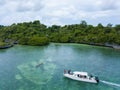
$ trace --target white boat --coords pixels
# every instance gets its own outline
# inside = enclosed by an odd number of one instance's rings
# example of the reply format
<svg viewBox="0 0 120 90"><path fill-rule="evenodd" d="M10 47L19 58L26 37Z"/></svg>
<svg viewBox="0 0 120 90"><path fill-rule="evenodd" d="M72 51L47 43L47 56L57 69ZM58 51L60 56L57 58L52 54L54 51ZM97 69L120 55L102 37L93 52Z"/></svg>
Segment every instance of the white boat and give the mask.
<svg viewBox="0 0 120 90"><path fill-rule="evenodd" d="M86 72L78 72L80 71L70 72L69 69L67 73L65 69L64 71L64 77L66 77L74 80L86 82L93 83L98 83L99 81L98 77L97 77L90 75Z"/></svg>

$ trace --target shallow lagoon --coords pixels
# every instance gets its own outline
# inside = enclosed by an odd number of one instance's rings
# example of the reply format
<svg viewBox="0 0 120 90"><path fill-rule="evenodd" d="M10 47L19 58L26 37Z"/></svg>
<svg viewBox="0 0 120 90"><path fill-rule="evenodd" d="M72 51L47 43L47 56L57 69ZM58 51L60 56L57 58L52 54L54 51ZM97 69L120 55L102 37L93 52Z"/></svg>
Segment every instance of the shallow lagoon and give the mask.
<svg viewBox="0 0 120 90"><path fill-rule="evenodd" d="M61 44L51 43L50 45L46 46L23 46L17 45L14 47L7 49L4 50L0 50L0 90L120 90L120 50L111 49L111 48L93 46L78 44ZM68 69L80 71L86 71L95 75L99 77L101 81L99 84L93 84L75 81L68 79L63 77L63 71L64 69ZM36 65L41 64L39 63L43 63L44 64L36 68Z"/></svg>

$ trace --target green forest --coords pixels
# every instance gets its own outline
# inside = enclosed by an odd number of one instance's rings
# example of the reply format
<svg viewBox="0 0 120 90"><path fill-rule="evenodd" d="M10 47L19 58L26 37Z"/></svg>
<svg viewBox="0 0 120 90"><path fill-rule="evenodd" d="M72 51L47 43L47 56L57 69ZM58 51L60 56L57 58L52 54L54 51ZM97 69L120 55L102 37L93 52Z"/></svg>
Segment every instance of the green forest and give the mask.
<svg viewBox="0 0 120 90"><path fill-rule="evenodd" d="M97 26L89 25L88 25L86 21L80 21L82 22L78 24L66 25L62 26L56 25L49 26L49 27L43 24L38 20L36 20L32 22L25 22L21 23L13 24L9 26L6 26L0 25L0 47L9 47L15 45L13 44L28 45L38 45L36 46L46 45L50 43L48 42L63 43L78 43L82 44L99 45L104 46L107 44L113 44L120 45L120 26L119 24L114 26L113 27L110 23L105 26L103 26L100 22Z"/></svg>

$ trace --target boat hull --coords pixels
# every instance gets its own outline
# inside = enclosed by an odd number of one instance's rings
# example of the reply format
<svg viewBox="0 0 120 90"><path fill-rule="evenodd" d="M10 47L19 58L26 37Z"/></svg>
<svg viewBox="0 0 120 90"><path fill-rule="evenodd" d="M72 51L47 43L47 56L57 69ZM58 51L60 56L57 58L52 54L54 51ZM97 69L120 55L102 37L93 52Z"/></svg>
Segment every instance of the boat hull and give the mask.
<svg viewBox="0 0 120 90"><path fill-rule="evenodd" d="M98 83L94 78L88 79L90 78L82 78L69 74L64 74L64 77L71 78L69 79L80 81L92 83Z"/></svg>

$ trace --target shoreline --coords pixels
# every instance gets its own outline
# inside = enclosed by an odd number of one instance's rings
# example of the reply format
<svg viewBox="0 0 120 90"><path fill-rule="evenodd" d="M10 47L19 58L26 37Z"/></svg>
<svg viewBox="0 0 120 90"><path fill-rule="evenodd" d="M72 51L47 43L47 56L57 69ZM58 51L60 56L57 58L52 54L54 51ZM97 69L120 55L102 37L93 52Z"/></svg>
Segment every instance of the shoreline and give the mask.
<svg viewBox="0 0 120 90"><path fill-rule="evenodd" d="M106 47L114 49L120 50L120 45L112 44L97 44L99 43L95 44L83 43L61 43L64 44L78 44L79 45L80 44L93 46ZM52 43L54 43L53 41ZM59 44L61 44L60 42ZM57 43L56 42L56 44L57 44Z"/></svg>
<svg viewBox="0 0 120 90"><path fill-rule="evenodd" d="M107 44L107 42L104 46L104 44L100 44L96 43L98 44L93 43L95 44L83 43L68 43L69 44L79 44L77 45L81 44L94 46L98 46L111 48L118 50L120 50L120 45L112 44ZM13 45L19 45L17 44L12 45L14 44L10 45L4 46L0 46L0 49L7 49L13 47L15 46ZM50 43L54 43L56 42L52 42ZM26 46L30 46L32 45L28 45ZM67 44L67 43L62 43L65 44ZM61 44L63 44L61 43L59 43ZM20 45L21 45L21 44L20 43ZM48 45L49 45L49 44L48 43Z"/></svg>
<svg viewBox="0 0 120 90"><path fill-rule="evenodd" d="M102 44L88 44L86 45L98 46L111 48L118 50L120 50L120 46L119 45L111 44L104 44L106 45Z"/></svg>
<svg viewBox="0 0 120 90"><path fill-rule="evenodd" d="M4 46L0 46L0 49L5 49L13 47L15 45L8 45Z"/></svg>

